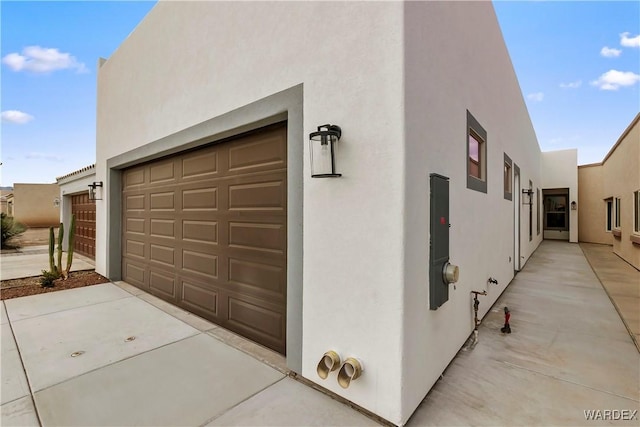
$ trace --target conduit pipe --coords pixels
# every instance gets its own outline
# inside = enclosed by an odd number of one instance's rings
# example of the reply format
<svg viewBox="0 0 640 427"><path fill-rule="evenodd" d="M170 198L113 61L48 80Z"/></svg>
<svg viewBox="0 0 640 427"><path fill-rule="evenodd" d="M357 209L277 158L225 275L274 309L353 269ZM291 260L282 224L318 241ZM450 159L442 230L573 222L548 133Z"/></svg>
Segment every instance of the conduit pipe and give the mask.
<svg viewBox="0 0 640 427"><path fill-rule="evenodd" d="M338 369L341 363L341 359L338 353L332 350L328 350L330 351L325 352L323 356L320 360L317 366L317 372L318 376L322 379L326 379L330 373Z"/></svg>
<svg viewBox="0 0 640 427"><path fill-rule="evenodd" d="M361 361L353 357L348 357L343 363L338 373L338 377L337 379L340 386L345 389L349 387L351 382L357 379L361 376L364 369Z"/></svg>

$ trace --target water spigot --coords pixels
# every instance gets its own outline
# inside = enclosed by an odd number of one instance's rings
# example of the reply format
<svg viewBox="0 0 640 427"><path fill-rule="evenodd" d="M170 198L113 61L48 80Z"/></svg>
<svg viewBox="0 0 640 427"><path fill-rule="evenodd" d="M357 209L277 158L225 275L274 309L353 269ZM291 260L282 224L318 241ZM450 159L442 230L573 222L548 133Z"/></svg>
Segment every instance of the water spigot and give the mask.
<svg viewBox="0 0 640 427"><path fill-rule="evenodd" d="M493 284L498 285L498 283L497 279L496 279L492 277L491 276L488 280L489 285L490 284Z"/></svg>

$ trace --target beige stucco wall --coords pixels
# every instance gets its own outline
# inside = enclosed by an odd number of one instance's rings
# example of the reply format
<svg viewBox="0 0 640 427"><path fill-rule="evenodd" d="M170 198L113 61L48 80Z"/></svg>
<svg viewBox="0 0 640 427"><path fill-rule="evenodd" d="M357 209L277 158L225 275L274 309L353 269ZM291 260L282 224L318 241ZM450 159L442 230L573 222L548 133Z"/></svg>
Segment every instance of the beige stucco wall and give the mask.
<svg viewBox="0 0 640 427"><path fill-rule="evenodd" d="M58 184L38 184L18 183L14 185L13 197L14 209L14 217L17 220L30 227L46 227L58 225L60 216L59 205L54 204L60 197Z"/></svg>
<svg viewBox="0 0 640 427"><path fill-rule="evenodd" d="M569 204L575 201L579 210L580 203L578 189L577 149L570 149L555 151L543 152L541 166L542 186L541 190L550 189L569 188ZM569 241L573 243L578 243L579 219L578 210L569 209ZM541 228L544 228L544 221L541 221Z"/></svg>
<svg viewBox="0 0 640 427"><path fill-rule="evenodd" d="M580 242L586 242L613 245L613 237L611 232L606 231L606 206L603 186L604 182L602 165L584 165L578 167L578 191L580 202L578 207L579 227L578 237Z"/></svg>
<svg viewBox="0 0 640 427"><path fill-rule="evenodd" d="M613 251L635 267L640 270L640 245L632 243L630 239L633 232L633 192L640 190L640 114L638 114L630 126L623 134L612 151L604 161L602 166L603 184L603 198L610 197L617 197L621 199L621 237L613 237Z"/></svg>

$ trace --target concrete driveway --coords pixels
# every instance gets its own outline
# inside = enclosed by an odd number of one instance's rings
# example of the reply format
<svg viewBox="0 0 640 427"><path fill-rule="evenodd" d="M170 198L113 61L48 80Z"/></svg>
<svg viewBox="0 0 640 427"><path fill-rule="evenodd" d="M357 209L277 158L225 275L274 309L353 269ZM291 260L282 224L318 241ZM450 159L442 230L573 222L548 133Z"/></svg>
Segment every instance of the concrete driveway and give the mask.
<svg viewBox="0 0 640 427"><path fill-rule="evenodd" d="M1 425L86 426L98 425L145 426L254 425L376 425L373 421L343 404L288 377L280 369L284 358L264 348L250 349L252 344L214 325L124 283L104 284L2 301ZM235 339L239 349L226 344Z"/></svg>

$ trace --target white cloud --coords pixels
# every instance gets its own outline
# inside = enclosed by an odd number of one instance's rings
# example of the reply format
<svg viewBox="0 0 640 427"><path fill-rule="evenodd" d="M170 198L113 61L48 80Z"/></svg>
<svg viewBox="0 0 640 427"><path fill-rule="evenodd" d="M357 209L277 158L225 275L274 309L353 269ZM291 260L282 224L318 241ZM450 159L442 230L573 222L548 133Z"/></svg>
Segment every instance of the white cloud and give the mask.
<svg viewBox="0 0 640 427"><path fill-rule="evenodd" d="M79 73L89 72L87 68L83 63L78 62L76 58L69 53L60 52L57 48L45 48L38 46L28 46L23 49L22 54L16 53L11 53L2 58L2 62L14 71L30 71L36 73L47 73L58 70L69 69L75 70Z"/></svg>
<svg viewBox="0 0 640 427"><path fill-rule="evenodd" d="M602 48L600 52L601 56L610 58L613 57L617 57L621 55L622 50L613 48L610 48L606 46Z"/></svg>
<svg viewBox="0 0 640 427"><path fill-rule="evenodd" d="M52 154L40 152L30 152L25 155L26 160L27 159L41 159L59 162L63 161L63 157L59 155Z"/></svg>
<svg viewBox="0 0 640 427"><path fill-rule="evenodd" d="M625 47L640 47L640 35L638 35L634 37L629 37L630 33L629 32L625 32L621 34L620 35L620 44Z"/></svg>
<svg viewBox="0 0 640 427"><path fill-rule="evenodd" d="M544 94L541 92L535 92L537 93L532 93L527 95L527 98L530 100L538 102L542 101L544 98Z"/></svg>
<svg viewBox="0 0 640 427"><path fill-rule="evenodd" d="M34 119L34 117L24 112L16 110L8 110L0 113L1 119L6 122L18 124L25 124Z"/></svg>
<svg viewBox="0 0 640 427"><path fill-rule="evenodd" d="M573 89L578 88L582 85L582 81L581 80L577 80L577 81L566 83L560 83L559 87L560 86L562 88L568 88Z"/></svg>
<svg viewBox="0 0 640 427"><path fill-rule="evenodd" d="M603 74L596 80L591 82L591 85L599 87L602 90L617 90L621 87L628 86L632 86L640 81L640 75L630 71L626 72L615 70L610 70Z"/></svg>

